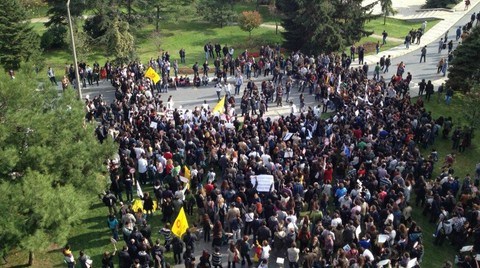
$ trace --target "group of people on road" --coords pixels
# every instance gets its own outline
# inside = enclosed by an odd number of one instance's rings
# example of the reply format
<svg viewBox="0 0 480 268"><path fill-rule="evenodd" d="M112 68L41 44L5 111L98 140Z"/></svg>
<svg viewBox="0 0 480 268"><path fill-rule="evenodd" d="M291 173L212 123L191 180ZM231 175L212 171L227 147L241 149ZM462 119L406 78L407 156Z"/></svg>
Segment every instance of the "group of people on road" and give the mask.
<svg viewBox="0 0 480 268"><path fill-rule="evenodd" d="M412 74L404 75L405 66L402 62L389 80L380 75L372 80L366 68L350 68L346 57L334 53L311 56L296 51L286 57L264 48L257 62L270 62L270 70L263 75L273 78L259 85L250 79L236 91L241 97L242 123L236 111L236 95L232 94L225 100L225 112L215 113L207 104L182 111L163 101L152 82L141 73L147 67L136 63L111 70L112 82L116 88L115 99L109 104L99 96L86 102L88 109L87 119L100 122L96 134L100 141L113 138L119 145L118 158L111 162L111 186L104 203L111 209L108 223L115 240L125 240L124 250L116 252L121 267L170 267L165 260L165 252L173 251L175 264L183 261L186 267L220 267L225 260L230 267L257 262L260 267L266 267L277 257L282 257L292 267L324 267L328 265L339 267L372 267L389 264L405 267L412 261L421 264L424 250L422 229L411 216L415 205L428 207L434 222L439 221L442 205L453 217L462 219L456 234L467 234L464 240L473 237L475 251L479 250L480 237L474 230L464 226L465 221L477 228L475 213L477 173L474 182L465 185L460 201L453 204L447 203L456 198L453 161L447 160L442 165L443 174L437 178L431 177L439 154L426 155L419 148L433 146L438 135L453 125L432 116L424 107L422 101L412 102L408 90ZM288 103L291 89L317 95L320 105L291 111L290 115L271 118L262 113L275 98ZM172 234L171 225L181 208L199 221L181 239ZM135 211L130 203L135 183L153 186L153 195L143 194L144 209ZM163 226L149 226L155 202L162 213ZM273 183L267 190L258 188L258 175L273 176ZM196 242L200 237L212 243L211 248L202 249L201 257L196 256ZM321 104L334 112L327 118L322 118ZM233 70L236 77L244 76L246 69L238 66ZM163 240L153 240L152 228L158 228ZM184 180L186 169L191 174L188 183ZM104 258L107 263L114 254L106 253ZM416 205L410 200L415 195Z"/></svg>
<svg viewBox="0 0 480 268"><path fill-rule="evenodd" d="M143 75L147 67L161 68L162 76L169 75L164 63L171 61L168 53L146 65L136 62L123 66L106 68L108 76L116 90L114 100L108 104L101 96L86 100L87 120L100 122L95 132L100 142L111 139L119 144L118 157L110 162L110 188L102 199L109 210L107 224L115 241L125 241L122 250L105 253L102 260L103 267L114 267L113 256L118 256L119 267L170 267L183 262L186 267L221 267L225 260L229 268L242 265L266 267L280 257L291 267L372 267L421 265L425 248L422 236L427 235L412 217L412 211L419 206L437 228L435 243L441 245L447 237L457 248L469 241L474 244L472 253L480 253L480 201L476 195L480 179L480 163L473 176L467 175L461 184L454 170L455 150L461 151L468 147L472 132L453 125L452 118L434 117L424 108L423 97L413 102L408 91L412 78L403 62L399 63L391 77L386 79L379 72L388 73L392 64L390 56L381 60L372 77L366 64L357 68L349 68L356 52L361 58L361 48L350 51L352 55L330 53L310 56L297 51L285 56L266 45L261 48L257 58L245 51L237 57L233 66L214 67L221 76L217 82L218 88L225 89L225 112L214 112L208 104L181 110L174 107L171 98L165 102L153 82ZM181 238L172 233L172 224L182 207L189 216L198 219ZM143 209L134 210L132 202L135 184L151 185L153 194L142 194ZM452 153L439 163L441 157L433 147L439 136L452 139ZM272 118L264 115L272 101L281 106L284 101L291 107L289 115ZM435 91L430 81L419 84L420 96L425 92L427 102ZM163 226L150 226L156 206L161 212ZM259 187L258 176L271 176L274 180L268 189ZM235 93L231 92L232 86L225 82L225 73L233 70ZM301 92L299 110L290 98L291 90ZM304 97L307 93L313 95L318 104L313 107L306 107ZM201 238L212 246L196 251ZM207 44L206 59L218 57ZM461 262L476 266L476 261L467 255ZM262 74L269 79L259 84L252 79ZM165 254L172 251L175 263L167 263ZM433 176L434 168L440 164L442 172L437 178ZM208 75L208 62L204 62L204 75ZM233 54L229 51L223 57L233 60ZM153 229L158 229L160 239L155 239ZM453 92L449 87L445 93L452 98ZM237 101L240 102L241 118L237 110ZM333 112L327 117L321 115L328 110ZM71 260L69 248L64 255ZM430 147L432 153L424 153Z"/></svg>

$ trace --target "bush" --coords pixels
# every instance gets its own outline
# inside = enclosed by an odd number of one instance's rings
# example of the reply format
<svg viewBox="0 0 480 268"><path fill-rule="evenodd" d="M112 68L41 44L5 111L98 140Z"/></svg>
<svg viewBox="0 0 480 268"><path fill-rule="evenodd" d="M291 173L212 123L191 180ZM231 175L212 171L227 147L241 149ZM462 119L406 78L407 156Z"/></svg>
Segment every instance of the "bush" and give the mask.
<svg viewBox="0 0 480 268"><path fill-rule="evenodd" d="M47 50L54 49L58 49L65 48L67 44L66 41L66 37L67 31L66 26L60 25L51 25L43 34L41 38L41 42L40 44L42 49Z"/></svg>
<svg viewBox="0 0 480 268"><path fill-rule="evenodd" d="M425 7L428 8L446 8L450 5L452 4L456 4L460 2L460 0L427 0Z"/></svg>

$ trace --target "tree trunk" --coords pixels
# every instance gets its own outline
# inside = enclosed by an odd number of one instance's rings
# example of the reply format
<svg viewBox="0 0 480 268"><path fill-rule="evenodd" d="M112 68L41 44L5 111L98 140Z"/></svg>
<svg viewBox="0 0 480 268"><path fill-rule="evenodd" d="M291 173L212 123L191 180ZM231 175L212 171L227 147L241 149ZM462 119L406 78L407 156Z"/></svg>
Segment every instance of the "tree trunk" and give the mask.
<svg viewBox="0 0 480 268"><path fill-rule="evenodd" d="M157 5L156 10L157 8L156 13L156 32L159 32L159 28L160 12L160 6Z"/></svg>
<svg viewBox="0 0 480 268"><path fill-rule="evenodd" d="M386 25L386 20L387 14L385 12L384 17L384 25Z"/></svg>
<svg viewBox="0 0 480 268"><path fill-rule="evenodd" d="M34 262L34 255L33 251L29 251L29 255L28 266L33 266Z"/></svg>
<svg viewBox="0 0 480 268"><path fill-rule="evenodd" d="M276 28L275 34L278 35L278 23L279 22L275 21L275 30Z"/></svg>
<svg viewBox="0 0 480 268"><path fill-rule="evenodd" d="M128 21L131 22L131 0L127 0L127 4L128 16Z"/></svg>

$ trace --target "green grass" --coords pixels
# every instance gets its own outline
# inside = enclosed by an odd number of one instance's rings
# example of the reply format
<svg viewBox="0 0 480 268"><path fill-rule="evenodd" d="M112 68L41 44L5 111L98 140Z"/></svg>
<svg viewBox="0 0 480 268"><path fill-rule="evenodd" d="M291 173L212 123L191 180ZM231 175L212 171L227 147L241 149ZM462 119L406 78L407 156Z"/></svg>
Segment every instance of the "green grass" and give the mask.
<svg viewBox="0 0 480 268"><path fill-rule="evenodd" d="M365 30L372 31L377 35L381 35L384 29L388 33L388 37L392 37L402 39L406 36L411 29L417 29L421 27L422 22L411 22L397 19L389 18L386 19L386 24L384 25L383 17L381 17L366 23ZM440 21L438 20L431 20L433 21L428 21L427 26L427 31L437 23Z"/></svg>
<svg viewBox="0 0 480 268"><path fill-rule="evenodd" d="M136 39L137 53L142 62L147 62L151 57L156 58L161 55L162 51L168 51L173 59L179 59L178 52L183 47L186 51L186 64L181 64L180 67L189 70L196 60L200 63L205 60L203 48L204 44L210 42L214 45L217 41L223 46L226 44L234 47L236 56L246 49L253 52L258 52L261 45L280 43L284 40L280 32L277 35L274 28L260 27L252 31L251 39L248 32L243 31L237 26L226 26L222 28L215 28L210 24L199 21L193 21L179 20L178 22L162 21L160 27L160 31L156 33L154 24L146 25L135 32ZM66 62L73 62L71 54L68 49L45 52L46 62L45 66L52 66L58 70L64 68ZM88 62L98 61L101 65L108 59L103 53L93 50L87 57L79 55L79 60L85 60ZM34 23L34 28L39 34L46 30L42 23Z"/></svg>
<svg viewBox="0 0 480 268"><path fill-rule="evenodd" d="M442 247L433 245L433 239L432 235L436 226L428 221L429 220L421 215L422 209L414 207L412 216L417 223L422 227L425 249L424 263L425 267L442 267L444 262L448 260L453 262L456 252L452 246L446 241ZM456 160L454 164L455 176L459 176L462 181L467 173L474 175L475 167L479 160L480 150L480 136L477 129L477 133L472 141L472 146L461 153L456 152ZM460 111L462 110L462 104L458 98L453 100L450 106L445 105L444 101L437 102L436 95L430 102L425 105L427 110L432 112L432 116L436 119L440 116L446 117L451 116L454 123L454 127L459 126L464 126ZM436 163L434 172L432 177L434 178L440 174L444 157L448 154L452 153L451 147L453 142L449 139L443 139L439 136L435 141L434 147L439 153L439 162ZM429 155L430 151L432 147L426 150L422 150L423 155Z"/></svg>
<svg viewBox="0 0 480 268"><path fill-rule="evenodd" d="M101 267L102 254L106 251L113 252L113 246L110 241L111 233L108 229L106 223L107 217L109 213L108 209L93 192L89 200L91 204L88 212L88 216L72 231L68 243L72 248L73 255L78 258L80 250L84 250L86 254L92 258L94 267ZM64 245L51 245L51 247L40 253L36 253L35 263L33 267L65 267L61 251ZM1 267L23 267L22 265L26 264L28 260L28 252L14 250L8 254L8 264ZM154 215L148 222L152 229L152 240L155 244L156 239L160 239L163 246L164 238L157 233L164 225L161 221L161 212L157 210ZM197 213L193 216L187 215L187 219L190 226L198 223ZM173 252L165 253L167 263L173 263ZM122 237L121 229L119 233L120 240L116 246L120 251L124 244ZM147 187L143 187L145 192L149 191L152 196L154 194L151 186ZM114 257L114 263L118 263L117 257ZM138 198L135 194L133 198Z"/></svg>
<svg viewBox="0 0 480 268"><path fill-rule="evenodd" d="M382 42L381 38L377 38L373 36L369 36L367 37L363 37L360 41L355 44L355 46L363 45L366 51L366 55L376 54L376 43L378 42L382 43ZM401 44L403 42L395 41L387 41L387 45L381 45L380 50L380 52L388 50ZM346 48L347 54L348 56L349 54L350 48L348 47Z"/></svg>

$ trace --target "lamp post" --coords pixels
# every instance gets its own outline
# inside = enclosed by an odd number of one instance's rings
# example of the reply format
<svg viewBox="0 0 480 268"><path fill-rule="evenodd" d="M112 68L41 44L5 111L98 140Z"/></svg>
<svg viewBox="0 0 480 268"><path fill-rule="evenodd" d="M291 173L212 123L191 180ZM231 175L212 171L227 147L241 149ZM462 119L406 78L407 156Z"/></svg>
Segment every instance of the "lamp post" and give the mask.
<svg viewBox="0 0 480 268"><path fill-rule="evenodd" d="M78 65L76 49L74 36L73 27L70 10L70 0L67 0L67 4L66 4L70 30L72 46L74 61L75 71L76 89L77 87L78 97L80 101L82 98L82 92L81 88L80 77L78 69Z"/></svg>

